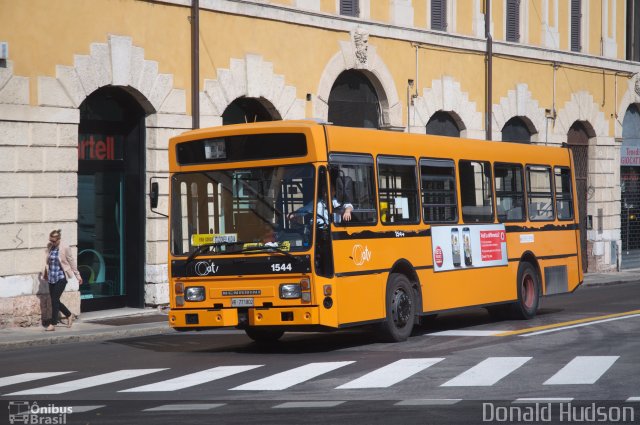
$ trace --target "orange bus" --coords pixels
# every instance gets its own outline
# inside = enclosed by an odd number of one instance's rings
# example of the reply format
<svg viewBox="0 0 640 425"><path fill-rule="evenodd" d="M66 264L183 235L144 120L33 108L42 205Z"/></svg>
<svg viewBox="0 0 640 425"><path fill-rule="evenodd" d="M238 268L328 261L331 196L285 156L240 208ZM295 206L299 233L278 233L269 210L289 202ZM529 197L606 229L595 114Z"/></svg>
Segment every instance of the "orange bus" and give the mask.
<svg viewBox="0 0 640 425"><path fill-rule="evenodd" d="M178 330L197 330L229 326L241 328L255 341L275 341L287 331L314 331L375 324L386 341L404 341L421 317L466 307L485 307L493 314L529 319L537 313L540 297L573 291L583 280L580 250L580 229L571 152L568 148L462 139L325 125L309 121L282 121L227 126L190 131L171 139L169 149L170 184L169 235L170 325Z"/></svg>

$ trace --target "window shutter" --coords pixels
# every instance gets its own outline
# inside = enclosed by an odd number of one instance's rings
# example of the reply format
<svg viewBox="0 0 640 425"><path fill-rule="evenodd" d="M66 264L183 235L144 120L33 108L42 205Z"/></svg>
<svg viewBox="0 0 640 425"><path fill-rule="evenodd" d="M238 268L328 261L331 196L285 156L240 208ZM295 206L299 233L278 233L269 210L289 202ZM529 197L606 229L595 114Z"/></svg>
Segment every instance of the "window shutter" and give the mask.
<svg viewBox="0 0 640 425"><path fill-rule="evenodd" d="M571 51L580 52L581 50L581 0L571 0L571 33L570 40L571 46Z"/></svg>
<svg viewBox="0 0 640 425"><path fill-rule="evenodd" d="M446 18L447 12L447 0L431 0L431 29L441 31L446 31L447 27L447 22Z"/></svg>
<svg viewBox="0 0 640 425"><path fill-rule="evenodd" d="M359 0L340 0L340 13L341 15L357 17L359 16Z"/></svg>
<svg viewBox="0 0 640 425"><path fill-rule="evenodd" d="M507 26L506 31L506 40L512 42L519 42L520 40L519 26L520 16L520 0L507 0L506 23Z"/></svg>

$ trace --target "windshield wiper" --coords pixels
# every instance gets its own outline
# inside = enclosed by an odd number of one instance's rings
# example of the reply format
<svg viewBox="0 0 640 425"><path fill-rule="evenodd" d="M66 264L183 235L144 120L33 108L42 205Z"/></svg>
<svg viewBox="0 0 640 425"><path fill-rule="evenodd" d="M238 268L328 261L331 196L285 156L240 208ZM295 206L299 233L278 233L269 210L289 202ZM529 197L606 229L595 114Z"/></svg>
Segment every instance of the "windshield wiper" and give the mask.
<svg viewBox="0 0 640 425"><path fill-rule="evenodd" d="M296 261L296 262L300 262L302 260L298 257L293 255L287 251L281 249L281 248L274 246L267 246L265 245L261 246L253 246L242 249L236 252L241 253L250 254L257 254L265 252L272 252L281 254L287 257Z"/></svg>
<svg viewBox="0 0 640 425"><path fill-rule="evenodd" d="M234 242L227 242L209 243L201 245L197 248L187 257L185 265L188 264L201 254L208 248L214 248L232 246L239 245L243 245L246 243L241 241Z"/></svg>

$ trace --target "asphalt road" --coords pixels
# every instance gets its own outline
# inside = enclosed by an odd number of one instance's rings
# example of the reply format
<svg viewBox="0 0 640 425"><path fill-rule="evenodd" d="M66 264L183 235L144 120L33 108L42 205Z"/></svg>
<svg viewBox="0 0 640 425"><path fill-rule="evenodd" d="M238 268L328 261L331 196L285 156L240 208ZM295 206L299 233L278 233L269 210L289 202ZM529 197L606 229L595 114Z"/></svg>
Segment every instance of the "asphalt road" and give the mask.
<svg viewBox="0 0 640 425"><path fill-rule="evenodd" d="M473 309L439 316L416 329L408 342L392 344L380 343L365 329L323 334L287 334L279 343L267 347L255 344L239 331L212 331L71 344L0 352L0 403L0 424L11 414L29 408L41 423L50 423L55 418L68 424L81 423L135 424L140 423L386 423L570 423L582 418L606 418L608 423L640 423L640 310L640 282L581 289L573 293L544 299L538 317L529 321L493 321L484 309Z"/></svg>

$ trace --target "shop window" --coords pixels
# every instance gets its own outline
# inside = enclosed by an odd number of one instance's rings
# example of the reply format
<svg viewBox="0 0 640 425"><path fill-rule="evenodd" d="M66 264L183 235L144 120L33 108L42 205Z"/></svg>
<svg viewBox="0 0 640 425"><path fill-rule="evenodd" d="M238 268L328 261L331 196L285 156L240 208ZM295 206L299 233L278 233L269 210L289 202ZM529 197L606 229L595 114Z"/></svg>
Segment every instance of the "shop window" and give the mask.
<svg viewBox="0 0 640 425"><path fill-rule="evenodd" d="M515 221L525 221L523 170L522 165L516 164L494 164L494 176L496 196L496 206L498 221L502 222Z"/></svg>
<svg viewBox="0 0 640 425"><path fill-rule="evenodd" d="M335 223L360 225L367 224L375 224L377 220L377 214L375 198L375 182L373 157L365 155L331 154L330 159L330 185L331 195L337 202L339 206L332 209L333 219ZM350 222L342 221L343 205L351 204L353 208Z"/></svg>
<svg viewBox="0 0 640 425"><path fill-rule="evenodd" d="M416 161L412 158L390 157L384 157L380 156L378 159L378 173L379 201L382 224L401 223L419 223L418 195L416 173Z"/></svg>
<svg viewBox="0 0 640 425"><path fill-rule="evenodd" d="M554 219L553 196L551 182L551 168L546 166L527 166L527 173L528 210L530 221L550 221Z"/></svg>
<svg viewBox="0 0 640 425"><path fill-rule="evenodd" d="M555 177L556 206L557 212L557 216L559 220L569 220L573 219L573 203L571 185L571 173L569 168L561 167L555 167L554 171Z"/></svg>
<svg viewBox="0 0 640 425"><path fill-rule="evenodd" d="M431 159L422 159L420 162L420 170L422 186L422 200L424 221L427 223L450 222L457 222L458 214L456 194L455 169L453 160Z"/></svg>
<svg viewBox="0 0 640 425"><path fill-rule="evenodd" d="M493 222L493 211L491 173L491 168L489 162L471 161L459 161L459 171L460 187L462 202L462 215L465 223L488 223Z"/></svg>

